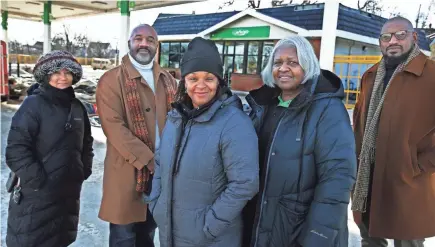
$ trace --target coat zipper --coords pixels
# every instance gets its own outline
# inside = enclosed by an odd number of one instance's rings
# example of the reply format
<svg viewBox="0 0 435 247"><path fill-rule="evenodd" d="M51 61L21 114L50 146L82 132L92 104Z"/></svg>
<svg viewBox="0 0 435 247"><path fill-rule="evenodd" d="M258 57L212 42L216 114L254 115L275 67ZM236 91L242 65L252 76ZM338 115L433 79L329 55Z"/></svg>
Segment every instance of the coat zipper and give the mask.
<svg viewBox="0 0 435 247"><path fill-rule="evenodd" d="M257 246L259 232L260 222L262 215L263 208L264 202L265 192L267 188L267 182L269 171L270 159L273 145L275 141L276 137L277 134L282 121L287 114L286 115L286 111L282 117L281 117L279 121L272 140L269 150L267 163L266 168L265 183L260 203L261 203L260 208L260 212L257 224L256 231L255 241L254 246Z"/></svg>
<svg viewBox="0 0 435 247"><path fill-rule="evenodd" d="M166 218L170 220L171 222L166 226L167 228L167 239L166 239L169 244L169 246L172 246L172 240L170 232L172 231L172 220L170 216L171 213L172 215L172 206L173 183L173 179L176 174L178 157L180 150L181 143L184 136L184 132L186 125L187 127L188 122L186 122L182 121L181 125L182 131L179 138L176 142L176 148L174 151L175 153L172 161L170 162L173 164L169 173L169 178L167 182L168 183L170 183L170 192L167 198L166 199L167 203Z"/></svg>

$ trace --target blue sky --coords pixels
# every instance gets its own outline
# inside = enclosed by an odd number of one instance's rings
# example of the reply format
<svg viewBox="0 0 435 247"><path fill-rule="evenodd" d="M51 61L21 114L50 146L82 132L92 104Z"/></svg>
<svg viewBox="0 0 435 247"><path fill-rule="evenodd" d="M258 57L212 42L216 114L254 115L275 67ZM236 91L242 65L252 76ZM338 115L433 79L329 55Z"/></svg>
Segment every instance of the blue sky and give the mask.
<svg viewBox="0 0 435 247"><path fill-rule="evenodd" d="M64 24L69 27L71 33L86 33L91 41L110 42L114 48L118 41L120 30L119 19L121 14L117 13L112 14L105 14L94 16L77 18L60 21L56 21L52 23L52 37L57 33L62 32ZM190 13L193 11L198 14L203 13L212 13L222 11L242 10L247 8L247 0L235 0L235 4L218 11L219 6L226 0L210 0L204 2L154 9L135 11L131 12L131 18L130 27L132 28L136 25L143 23L152 24L159 13ZM38 41L42 41L44 28L42 22L35 22L9 19L8 32L9 40L17 40L22 43L31 45ZM388 18L388 12L395 11L400 12L403 16L409 18L414 24L420 3L422 6L422 10L427 10L431 0L381 0L386 9L384 16ZM340 0L345 5L351 7L356 8L357 4L357 0ZM435 26L435 6L433 6L428 22ZM262 0L261 8L270 7L269 0ZM297 0L293 2L301 2Z"/></svg>

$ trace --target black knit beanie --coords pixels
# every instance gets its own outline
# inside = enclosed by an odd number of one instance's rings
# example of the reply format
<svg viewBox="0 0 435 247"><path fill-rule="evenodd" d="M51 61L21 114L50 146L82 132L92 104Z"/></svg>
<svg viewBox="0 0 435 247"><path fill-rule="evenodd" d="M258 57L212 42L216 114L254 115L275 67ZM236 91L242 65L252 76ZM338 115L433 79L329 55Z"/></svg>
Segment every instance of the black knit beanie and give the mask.
<svg viewBox="0 0 435 247"><path fill-rule="evenodd" d="M218 77L222 82L223 78L223 64L220 55L216 46L213 41L207 40L200 37L195 37L189 44L186 52L185 52L181 62L181 75L183 79L187 74L199 71L205 71L213 74Z"/></svg>

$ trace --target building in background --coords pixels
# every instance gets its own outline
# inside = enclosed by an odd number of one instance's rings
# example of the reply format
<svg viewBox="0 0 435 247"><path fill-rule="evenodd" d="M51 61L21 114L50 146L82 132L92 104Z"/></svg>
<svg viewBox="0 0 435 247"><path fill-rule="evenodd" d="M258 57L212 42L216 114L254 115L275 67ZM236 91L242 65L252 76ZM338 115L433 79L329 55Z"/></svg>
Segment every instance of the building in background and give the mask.
<svg viewBox="0 0 435 247"><path fill-rule="evenodd" d="M430 45L431 53L431 59L434 60L435 60L435 38Z"/></svg>
<svg viewBox="0 0 435 247"><path fill-rule="evenodd" d="M276 42L281 39L293 35L302 35L310 41L319 59L322 68L333 71L341 77L346 89L350 91L349 98L354 103L356 97L359 92L359 79L364 72L381 57L378 39L381 28L387 19L331 1L317 4L288 6L260 9L195 15L196 14L160 14L153 25L157 32L161 43L158 55L159 64L168 70L179 70L180 62L190 40L197 36L214 40L222 56L224 67L225 75L231 85L243 90L248 90L258 86L259 75L267 60ZM419 44L425 54L430 55L429 41L422 30L418 30ZM365 62L351 64L348 60L354 56Z"/></svg>

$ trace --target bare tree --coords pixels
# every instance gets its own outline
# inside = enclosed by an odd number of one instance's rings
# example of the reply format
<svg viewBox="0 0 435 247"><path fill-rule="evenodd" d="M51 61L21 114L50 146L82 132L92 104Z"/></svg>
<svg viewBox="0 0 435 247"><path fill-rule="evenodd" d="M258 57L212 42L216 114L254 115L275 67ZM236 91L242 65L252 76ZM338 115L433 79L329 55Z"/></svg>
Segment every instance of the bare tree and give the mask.
<svg viewBox="0 0 435 247"><path fill-rule="evenodd" d="M74 42L73 42L76 47L79 48L80 51L75 51L76 55L85 56L86 51L88 46L90 42L86 34L82 33L84 34L75 34L74 38ZM77 54L78 53L80 54Z"/></svg>
<svg viewBox="0 0 435 247"><path fill-rule="evenodd" d="M87 48L88 57L101 58L108 58L108 57L110 50L110 43L96 42L90 42Z"/></svg>
<svg viewBox="0 0 435 247"><path fill-rule="evenodd" d="M318 3L318 1L316 0L304 0L300 1L288 0L287 1L283 0L270 0L272 7L285 6L287 6L293 4L305 5ZM256 9L260 7L261 0L249 0L248 3L248 8L252 8ZM229 6L233 4L235 2L233 1L226 1L224 4L224 6ZM221 7L218 9L222 9Z"/></svg>
<svg viewBox="0 0 435 247"><path fill-rule="evenodd" d="M222 2L224 3L219 6L219 10L223 9L225 7L230 6L234 4L234 0L230 0L228 1Z"/></svg>
<svg viewBox="0 0 435 247"><path fill-rule="evenodd" d="M52 46L52 50L65 50L66 44L64 37L60 34L56 34L52 39L51 42Z"/></svg>
<svg viewBox="0 0 435 247"><path fill-rule="evenodd" d="M434 9L435 7L435 0L432 0L429 5L428 8L427 12L421 11L421 3L420 5L416 20L416 24L415 27L418 28L420 23L420 28L426 28L428 24L427 21L433 7Z"/></svg>
<svg viewBox="0 0 435 247"><path fill-rule="evenodd" d="M374 14L379 15L381 14L384 8L381 4L380 2L382 1L378 0L368 0L362 1L358 0L358 9L370 13Z"/></svg>
<svg viewBox="0 0 435 247"><path fill-rule="evenodd" d="M67 27L64 23L63 25L64 32L65 46L66 51L71 52L73 52L73 46L72 41L70 37L70 30L68 25Z"/></svg>
<svg viewBox="0 0 435 247"><path fill-rule="evenodd" d="M388 18L392 18L397 16L401 16L402 14L399 10L398 12L397 6L393 7L394 8L390 7L388 8L387 12L389 16Z"/></svg>
<svg viewBox="0 0 435 247"><path fill-rule="evenodd" d="M248 8L253 8L255 9L260 7L261 1L262 0L249 0L248 3Z"/></svg>
<svg viewBox="0 0 435 247"><path fill-rule="evenodd" d="M271 1L272 7L281 6L283 5L284 1L285 0L273 0ZM293 2L292 0L289 2Z"/></svg>
<svg viewBox="0 0 435 247"><path fill-rule="evenodd" d="M304 0L303 0L301 4L302 5L314 4L318 3L318 1Z"/></svg>
<svg viewBox="0 0 435 247"><path fill-rule="evenodd" d="M12 40L8 42L9 52L11 54L19 54L23 53L23 45L19 42L16 40Z"/></svg>

